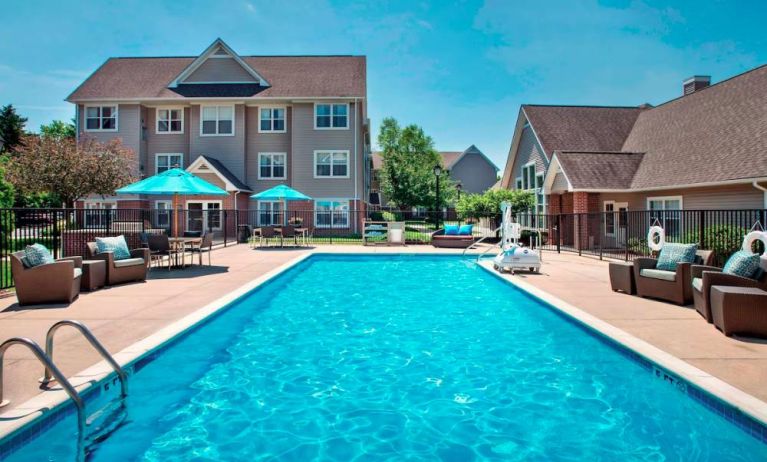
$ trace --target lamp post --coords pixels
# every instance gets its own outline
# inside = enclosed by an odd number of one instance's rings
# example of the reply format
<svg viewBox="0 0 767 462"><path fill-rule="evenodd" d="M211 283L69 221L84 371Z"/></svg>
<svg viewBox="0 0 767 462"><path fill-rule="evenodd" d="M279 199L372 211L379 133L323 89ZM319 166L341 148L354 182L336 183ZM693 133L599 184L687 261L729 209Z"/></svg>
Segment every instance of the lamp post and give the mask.
<svg viewBox="0 0 767 462"><path fill-rule="evenodd" d="M460 197L462 189L462 185L461 183L457 183L456 185L457 195L457 201L460 201Z"/></svg>
<svg viewBox="0 0 767 462"><path fill-rule="evenodd" d="M440 199L439 192L440 194L439 185L439 181L442 170L441 166L438 164L433 167L433 172L435 176L436 180L436 186L435 209L435 214L436 212L435 221L435 225L437 229L439 229Z"/></svg>

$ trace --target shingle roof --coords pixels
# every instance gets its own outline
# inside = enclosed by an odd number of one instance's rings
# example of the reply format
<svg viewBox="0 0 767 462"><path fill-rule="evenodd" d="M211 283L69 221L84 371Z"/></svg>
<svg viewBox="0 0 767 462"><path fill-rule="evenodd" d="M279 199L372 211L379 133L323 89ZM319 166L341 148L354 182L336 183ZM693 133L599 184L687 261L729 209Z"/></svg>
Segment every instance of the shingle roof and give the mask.
<svg viewBox="0 0 767 462"><path fill-rule="evenodd" d="M267 80L272 85L259 93L258 97L366 97L366 56L240 56L243 60ZM103 99L109 100L122 99L142 99L157 98L178 99L184 97L167 87L171 81L187 67L197 57L149 57L145 58L110 58L68 97L68 101Z"/></svg>
<svg viewBox="0 0 767 462"><path fill-rule="evenodd" d="M555 154L567 177L574 189L625 189L631 186L634 176L644 156L642 153L615 152L587 152L557 151Z"/></svg>
<svg viewBox="0 0 767 462"><path fill-rule="evenodd" d="M206 163L217 171L229 182L239 190L249 192L253 190L247 185L241 181L222 164L219 160L209 156L202 155L199 157L203 158Z"/></svg>
<svg viewBox="0 0 767 462"><path fill-rule="evenodd" d="M642 151L646 153L632 184L632 189L692 184L762 177L767 176L767 66L762 66L641 113L622 149L628 151Z"/></svg>
<svg viewBox="0 0 767 462"><path fill-rule="evenodd" d="M564 106L523 105L523 111L538 137L544 151L549 158L553 152L566 150L577 151L620 151L637 117L642 110L637 107Z"/></svg>

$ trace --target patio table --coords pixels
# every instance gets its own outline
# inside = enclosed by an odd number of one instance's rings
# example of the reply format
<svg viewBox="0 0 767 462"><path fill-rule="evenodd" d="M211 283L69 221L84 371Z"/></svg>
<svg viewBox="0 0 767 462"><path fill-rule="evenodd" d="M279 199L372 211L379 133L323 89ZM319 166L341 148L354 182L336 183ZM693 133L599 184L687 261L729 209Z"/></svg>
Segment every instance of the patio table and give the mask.
<svg viewBox="0 0 767 462"><path fill-rule="evenodd" d="M295 227L294 230L296 233L300 234L303 245L306 246L307 244L309 228L305 227ZM281 226L277 226L276 228L275 226L275 231L280 234L282 234L282 228Z"/></svg>
<svg viewBox="0 0 767 462"><path fill-rule="evenodd" d="M175 266L181 266L183 268L185 264L185 258L186 250L187 246L194 245L200 245L202 242L202 237L177 237L173 238L169 238L168 240L170 244L175 250L175 260L176 258ZM181 255L182 261L181 265L178 264L178 257L180 253Z"/></svg>

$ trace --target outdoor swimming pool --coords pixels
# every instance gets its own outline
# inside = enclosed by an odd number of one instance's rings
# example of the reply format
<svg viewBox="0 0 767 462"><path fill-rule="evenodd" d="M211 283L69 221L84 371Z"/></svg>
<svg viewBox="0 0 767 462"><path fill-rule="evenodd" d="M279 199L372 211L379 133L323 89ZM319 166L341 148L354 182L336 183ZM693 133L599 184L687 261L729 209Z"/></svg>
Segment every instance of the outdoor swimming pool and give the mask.
<svg viewBox="0 0 767 462"><path fill-rule="evenodd" d="M534 298L467 261L456 257L424 256L317 256L307 259L255 291L146 362L130 380L129 420L90 455L92 461L311 460L650 460L751 461L767 459L767 446L671 385L654 377L647 364L639 363ZM52 460L74 460L74 417L70 415L10 456L11 461Z"/></svg>

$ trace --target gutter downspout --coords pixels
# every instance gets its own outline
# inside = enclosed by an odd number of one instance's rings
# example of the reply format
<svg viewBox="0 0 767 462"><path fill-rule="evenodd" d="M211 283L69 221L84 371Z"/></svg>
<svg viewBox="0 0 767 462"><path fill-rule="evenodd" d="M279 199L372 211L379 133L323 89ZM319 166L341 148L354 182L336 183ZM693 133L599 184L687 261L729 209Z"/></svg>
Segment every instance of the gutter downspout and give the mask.
<svg viewBox="0 0 767 462"><path fill-rule="evenodd" d="M357 140L358 136L358 128L360 112L359 109L358 98L355 98L354 101L355 118L354 139L354 165L355 169L354 186L354 193L355 199L360 203L358 207L361 208L361 201L358 196L358 184L359 176L357 170L356 172L358 149L358 144ZM355 220L355 231L357 230L358 220ZM359 218L359 210L357 213L358 216L354 218Z"/></svg>
<svg viewBox="0 0 767 462"><path fill-rule="evenodd" d="M756 180L752 182L752 186L757 189L762 191L763 193L764 199L764 208L767 209L767 188L764 187L758 184Z"/></svg>

